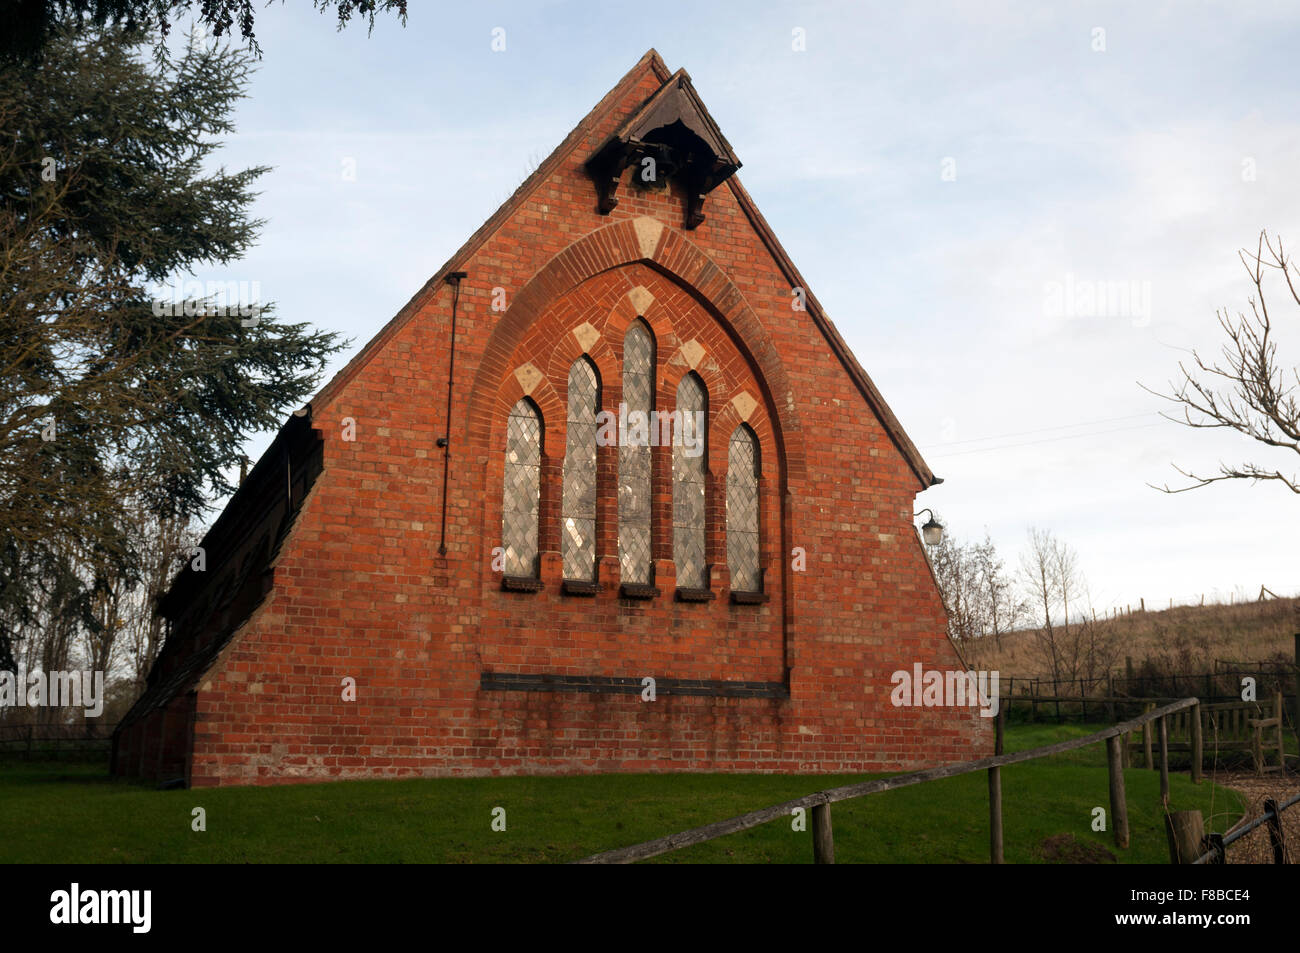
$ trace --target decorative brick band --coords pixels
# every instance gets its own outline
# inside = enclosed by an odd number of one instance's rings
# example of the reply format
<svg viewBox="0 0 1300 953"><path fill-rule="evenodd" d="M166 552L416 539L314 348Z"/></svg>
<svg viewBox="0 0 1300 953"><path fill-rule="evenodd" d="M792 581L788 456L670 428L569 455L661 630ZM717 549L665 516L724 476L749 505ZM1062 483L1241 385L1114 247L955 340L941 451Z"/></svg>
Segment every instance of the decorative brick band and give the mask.
<svg viewBox="0 0 1300 953"><path fill-rule="evenodd" d="M522 674L485 672L481 674L480 691L534 691L593 694L628 694L639 695L642 691L642 677L576 676L553 674ZM779 682L655 678L656 695L787 699L789 695L788 686Z"/></svg>

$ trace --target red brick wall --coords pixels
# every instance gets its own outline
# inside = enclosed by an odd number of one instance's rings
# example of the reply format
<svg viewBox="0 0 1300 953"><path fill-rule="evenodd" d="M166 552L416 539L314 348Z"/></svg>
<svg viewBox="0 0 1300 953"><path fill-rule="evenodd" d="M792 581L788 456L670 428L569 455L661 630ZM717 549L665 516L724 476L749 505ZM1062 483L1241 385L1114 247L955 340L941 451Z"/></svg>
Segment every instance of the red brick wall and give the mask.
<svg viewBox="0 0 1300 953"><path fill-rule="evenodd" d="M684 198L679 189L642 193L623 180L616 210L602 217L581 162L660 85L649 66L568 157L466 261L457 326L455 390L450 423L445 408L452 290L441 288L311 409L325 440L325 466L275 564L274 589L198 686L192 784L273 783L345 777L587 771L846 771L892 769L984 756L992 751L989 722L969 710L893 708L889 674L898 669L963 667L946 636L942 607L911 524L918 479L808 315L792 311L790 286L728 185L709 194L704 225L683 232ZM697 368L710 391L708 552L715 600L694 604L673 599L670 448L654 449L656 599L635 602L618 596L616 447L599 449L598 546L601 590L594 598L561 593L558 531L567 371L582 350L571 331L585 321L601 333L591 353L602 375L602 408L618 409L622 334L637 315L628 293L639 286L654 296L644 315L656 335L658 407L670 409L686 365L681 346L694 339L706 355ZM492 548L499 545L505 416L524 390L514 370L527 362L544 374L530 394L545 416L540 592L505 592L492 568ZM734 397L743 391L756 401L749 417L762 450L762 553L768 603L731 604L724 532L727 440L742 417ZM723 698L481 690L483 673L784 682L788 666L789 698ZM438 553L443 463L434 441L447 432L452 439L446 557ZM791 570L791 548L806 549L806 572ZM341 700L343 678L356 679L356 701ZM493 312L493 288L505 289L508 310ZM356 441L341 439L347 416L355 419Z"/></svg>

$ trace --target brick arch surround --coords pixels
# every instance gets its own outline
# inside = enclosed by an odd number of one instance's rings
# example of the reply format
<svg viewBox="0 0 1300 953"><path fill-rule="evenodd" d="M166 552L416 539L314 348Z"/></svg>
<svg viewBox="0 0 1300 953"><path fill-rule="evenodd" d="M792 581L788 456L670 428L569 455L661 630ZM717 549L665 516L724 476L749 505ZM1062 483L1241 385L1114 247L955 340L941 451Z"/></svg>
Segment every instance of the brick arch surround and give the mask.
<svg viewBox="0 0 1300 953"><path fill-rule="evenodd" d="M467 544L474 551L483 611L470 640L489 685L501 678L627 678L651 666L657 677L751 684L763 693L788 684L791 590L785 567L791 527L786 511L787 474L802 476L802 442L788 437L798 421L780 418L773 391L784 395L784 370L773 359L765 369L755 354L776 352L738 291L727 280L704 280L705 294L687 282L720 272L691 244L667 240L664 228L647 256L642 254L641 236L630 221L599 229L554 258L522 289L483 345L485 355L469 388L470 442L482 464L475 477L479 532ZM560 535L567 375L573 361L586 354L601 374L601 410L616 412L622 398L623 342L628 328L640 318L649 328L656 343L655 408L672 410L681 378L694 371L707 387L710 436L706 468L706 563L710 566L707 589L686 592L706 599L679 598L674 558L672 453L652 452L652 559L655 595L641 599L623 599L618 530L618 453L601 449L597 466L597 593L583 596L568 590L563 583ZM505 591L488 555L499 542L506 417L511 406L525 394L541 407L546 432L539 514L539 591ZM758 437L766 470L760 493L760 560L766 572L762 604L733 604L725 540L726 439L741 420L748 420ZM547 719L545 694L527 697L529 717ZM550 635L519 637L519 618L526 617ZM524 704L524 696L511 694L503 703ZM718 303L730 306L731 318L721 318ZM491 689L478 703L493 705Z"/></svg>
<svg viewBox="0 0 1300 953"><path fill-rule="evenodd" d="M710 563L725 563L725 542L721 529L725 515L726 439L720 439L744 421L756 432L766 467L764 521L766 562L775 572L788 528L780 513L781 457L774 412L749 362L700 301L680 293L678 283L640 262L601 272L555 299L524 334L507 364L511 369L499 383L491 407L483 473L483 540L491 545L501 515L498 494L504 466L500 451L504 444L507 418L516 401L527 395L540 409L545 427L540 537L541 552L559 551L559 515L569 367L581 356L592 358L601 379L601 410L615 412L622 398L622 347L625 334L634 321L644 320L654 337L657 351L655 409L672 410L680 381L692 372L702 380L708 396L708 454L705 466L711 479L708 544ZM601 553L617 553L617 454L601 453L598 465L598 533ZM658 498L652 557L671 560L671 514L666 502L671 496L671 454L652 455L654 492Z"/></svg>
<svg viewBox="0 0 1300 953"><path fill-rule="evenodd" d="M468 408L468 430L471 440L480 447L490 447L500 387L515 369L510 362L539 319L557 298L600 273L640 262L673 279L687 293L702 302L752 367L755 381L764 392L758 396L775 414L773 433L778 453L780 490L784 493L789 482L799 482L805 477L805 440L797 412L788 400L778 399L790 392L789 378L780 360L776 346L739 289L705 252L676 230L648 217L616 222L590 232L556 255L519 291L493 331L475 376ZM637 315L633 312L622 316L623 329Z"/></svg>

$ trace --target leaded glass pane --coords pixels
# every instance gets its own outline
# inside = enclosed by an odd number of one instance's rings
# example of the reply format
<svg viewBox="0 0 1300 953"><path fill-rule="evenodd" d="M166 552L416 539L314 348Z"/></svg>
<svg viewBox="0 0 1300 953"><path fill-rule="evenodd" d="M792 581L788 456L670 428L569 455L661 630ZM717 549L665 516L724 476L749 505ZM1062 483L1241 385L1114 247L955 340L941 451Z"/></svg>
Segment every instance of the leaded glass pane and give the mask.
<svg viewBox="0 0 1300 953"><path fill-rule="evenodd" d="M522 399L515 404L508 418L504 478L502 535L504 554L504 573L510 576L535 577L538 569L538 522L541 450L541 422L539 414L529 401Z"/></svg>
<svg viewBox="0 0 1300 953"><path fill-rule="evenodd" d="M596 562L595 530L597 453L596 435L597 375L589 360L582 357L571 366L568 383L568 415L562 510L561 547L565 580L594 581Z"/></svg>
<svg viewBox="0 0 1300 953"><path fill-rule="evenodd" d="M674 557L678 587L703 589L708 587L707 568L705 560L706 491L705 462L705 431L701 424L705 408L705 392L702 382L693 374L688 374L677 388L677 409L680 413L680 424L673 434L673 483Z"/></svg>
<svg viewBox="0 0 1300 953"><path fill-rule="evenodd" d="M761 590L761 576L759 561L758 456L755 437L748 427L742 425L735 430L729 444L726 513L728 561L732 589L741 592L757 592Z"/></svg>
<svg viewBox="0 0 1300 953"><path fill-rule="evenodd" d="M619 550L622 582L643 584L651 582L651 459L649 445L629 446L621 442L619 456ZM654 372L654 345L648 329L639 321L630 326L624 338L623 369L623 400L627 412L639 411L648 414L652 408Z"/></svg>

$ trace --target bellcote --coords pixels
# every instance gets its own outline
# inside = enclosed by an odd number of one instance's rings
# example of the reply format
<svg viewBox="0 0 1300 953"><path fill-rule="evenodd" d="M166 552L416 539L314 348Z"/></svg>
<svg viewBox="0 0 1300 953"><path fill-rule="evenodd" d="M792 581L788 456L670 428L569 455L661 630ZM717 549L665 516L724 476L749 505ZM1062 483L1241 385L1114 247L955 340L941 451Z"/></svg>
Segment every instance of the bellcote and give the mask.
<svg viewBox="0 0 1300 953"><path fill-rule="evenodd" d="M618 205L617 191L624 171L633 166L633 182L647 188L663 188L670 179L680 183L687 194L684 228L692 230L705 220L703 206L706 196L736 172L742 165L698 96L685 69L677 72L585 162L585 168L596 186L599 213L606 215Z"/></svg>

